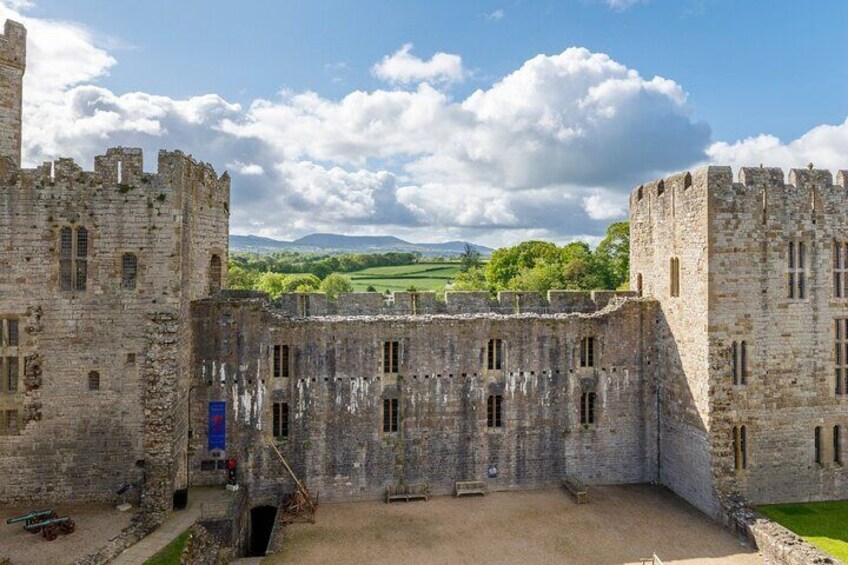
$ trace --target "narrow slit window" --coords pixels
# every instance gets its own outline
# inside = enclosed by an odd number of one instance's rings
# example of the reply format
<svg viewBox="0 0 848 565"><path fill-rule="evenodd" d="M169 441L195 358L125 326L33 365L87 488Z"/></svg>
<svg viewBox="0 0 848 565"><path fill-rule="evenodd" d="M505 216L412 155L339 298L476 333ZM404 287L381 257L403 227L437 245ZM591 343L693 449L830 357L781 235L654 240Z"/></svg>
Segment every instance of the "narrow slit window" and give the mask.
<svg viewBox="0 0 848 565"><path fill-rule="evenodd" d="M282 356L281 352L282 346L280 345L273 345L273 371L272 373L273 377L277 378L282 376L282 372L281 367Z"/></svg>
<svg viewBox="0 0 848 565"><path fill-rule="evenodd" d="M398 416L399 400L396 398L385 398L383 401L383 431L387 433L398 432Z"/></svg>
<svg viewBox="0 0 848 565"><path fill-rule="evenodd" d="M595 367L595 337L584 337L581 339L580 358L580 367Z"/></svg>
<svg viewBox="0 0 848 565"><path fill-rule="evenodd" d="M503 355L503 341L500 339L491 339L488 341L487 352L487 370L498 370L502 369Z"/></svg>
<svg viewBox="0 0 848 565"><path fill-rule="evenodd" d="M679 258L675 257L671 257L669 263L670 267L669 276L669 288L671 297L680 297L680 265Z"/></svg>
<svg viewBox="0 0 848 565"><path fill-rule="evenodd" d="M739 384L739 350L738 343L734 341L731 348L731 362L732 368L733 384L735 385Z"/></svg>
<svg viewBox="0 0 848 565"><path fill-rule="evenodd" d="M816 426L814 433L814 447L815 463L822 465L822 429L820 426Z"/></svg>
<svg viewBox="0 0 848 565"><path fill-rule="evenodd" d="M72 229L68 227L60 229L60 289L63 291L70 291L73 287L73 265L72 254L73 242Z"/></svg>
<svg viewBox="0 0 848 565"><path fill-rule="evenodd" d="M833 462L842 465L841 444L841 426L836 424L833 428Z"/></svg>
<svg viewBox="0 0 848 565"><path fill-rule="evenodd" d="M596 396L596 392L583 392L581 396L580 413L580 421L582 425L596 424L596 416L595 412Z"/></svg>
<svg viewBox="0 0 848 565"><path fill-rule="evenodd" d="M635 290L640 298L643 294L643 278L641 273L637 273L636 276L636 288Z"/></svg>
<svg viewBox="0 0 848 565"><path fill-rule="evenodd" d="M138 260L136 255L132 253L124 253L122 256L122 280L121 285L123 289L132 290L136 289L137 284L138 264Z"/></svg>
<svg viewBox="0 0 848 565"><path fill-rule="evenodd" d="M745 425L733 427L734 468L738 471L745 470L747 467L747 430Z"/></svg>
<svg viewBox="0 0 848 565"><path fill-rule="evenodd" d="M848 298L848 262L848 243L838 241L834 241L833 256L833 294L834 298Z"/></svg>
<svg viewBox="0 0 848 565"><path fill-rule="evenodd" d="M503 427L503 395L489 395L487 401L487 427L492 428L499 428Z"/></svg>

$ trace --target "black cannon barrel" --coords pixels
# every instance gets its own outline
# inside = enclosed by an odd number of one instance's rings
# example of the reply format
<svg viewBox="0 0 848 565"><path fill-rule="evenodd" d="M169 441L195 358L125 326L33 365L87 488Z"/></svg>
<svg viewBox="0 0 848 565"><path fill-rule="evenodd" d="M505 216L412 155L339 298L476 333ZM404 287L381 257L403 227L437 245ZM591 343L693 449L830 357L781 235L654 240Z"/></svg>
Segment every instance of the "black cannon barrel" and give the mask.
<svg viewBox="0 0 848 565"><path fill-rule="evenodd" d="M35 529L39 529L51 525L63 524L67 523L71 521L70 517L60 517L59 518L55 518L47 519L36 523L28 524L23 527L28 530Z"/></svg>
<svg viewBox="0 0 848 565"><path fill-rule="evenodd" d="M5 523L9 524L44 518L53 515L53 510L45 510L33 511L27 514L7 519Z"/></svg>

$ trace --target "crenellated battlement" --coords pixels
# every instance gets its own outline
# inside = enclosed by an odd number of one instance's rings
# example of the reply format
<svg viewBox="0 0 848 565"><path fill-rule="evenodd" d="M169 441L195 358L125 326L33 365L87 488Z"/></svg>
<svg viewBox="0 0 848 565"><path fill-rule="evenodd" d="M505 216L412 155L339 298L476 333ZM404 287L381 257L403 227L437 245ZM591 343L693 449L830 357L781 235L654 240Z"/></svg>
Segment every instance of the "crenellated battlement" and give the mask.
<svg viewBox="0 0 848 565"><path fill-rule="evenodd" d="M781 195L810 190L814 191L815 197L808 198L812 207L817 200L825 202L836 199L843 205L848 204L848 170L838 170L835 174L826 169L800 168L789 169L788 177L780 167L742 167L738 169L735 182L732 167L720 166L709 166L690 172L681 172L637 186L632 190L630 199L631 217L640 216L649 206L652 214L661 216L667 212L673 215L677 207L686 203L689 190L694 186L696 190L691 191L692 198L726 199L725 191L732 190L736 206L745 206L747 193L756 200L759 210L768 213L770 201L780 200ZM804 197L810 196L805 192Z"/></svg>
<svg viewBox="0 0 848 565"><path fill-rule="evenodd" d="M24 187L35 187L41 189L49 189L56 186L69 186L82 189L112 187L121 194L136 190L162 192L171 190L176 186L203 186L209 192L205 195L229 202L230 178L227 171L219 177L210 164L196 161L190 156L178 151L160 151L158 157L158 173L148 173L143 170L143 150L138 148L114 147L107 149L105 154L94 157L94 170L86 171L71 158L60 158L33 168L20 170L18 180L6 186L0 186L0 191Z"/></svg>
<svg viewBox="0 0 848 565"><path fill-rule="evenodd" d="M348 317L493 314L498 315L592 313L603 309L613 302L638 297L637 292L601 291L549 291L546 296L535 292L502 291L494 298L487 292L455 292L447 291L442 299L434 292L396 292L391 295L371 292L340 294L335 300L322 293L285 293L271 305L275 312L289 317L342 316ZM259 293L244 294L240 291L225 291L220 298L240 300L261 298L265 295Z"/></svg>
<svg viewBox="0 0 848 565"><path fill-rule="evenodd" d="M27 33L25 27L20 23L10 20L6 20L3 33L0 37L0 64L16 68L23 72L26 65L26 41Z"/></svg>

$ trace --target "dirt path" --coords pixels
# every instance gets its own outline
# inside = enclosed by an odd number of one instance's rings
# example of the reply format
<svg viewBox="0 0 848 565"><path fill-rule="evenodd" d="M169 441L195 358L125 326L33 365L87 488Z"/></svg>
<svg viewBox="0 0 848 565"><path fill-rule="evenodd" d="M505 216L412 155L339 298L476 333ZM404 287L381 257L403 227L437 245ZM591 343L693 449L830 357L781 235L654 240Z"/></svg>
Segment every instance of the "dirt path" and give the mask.
<svg viewBox="0 0 848 565"><path fill-rule="evenodd" d="M565 492L556 490L489 494L485 497L467 498L438 497L426 502L384 504L377 502L326 504L319 508L317 525L299 524L289 527L282 553L265 559L262 563L311 564L319 563L418 564L467 563L578 564L597 565L635 563L655 552L667 563L741 565L763 565L757 553L664 488L639 485L593 487L591 504L577 506Z"/></svg>

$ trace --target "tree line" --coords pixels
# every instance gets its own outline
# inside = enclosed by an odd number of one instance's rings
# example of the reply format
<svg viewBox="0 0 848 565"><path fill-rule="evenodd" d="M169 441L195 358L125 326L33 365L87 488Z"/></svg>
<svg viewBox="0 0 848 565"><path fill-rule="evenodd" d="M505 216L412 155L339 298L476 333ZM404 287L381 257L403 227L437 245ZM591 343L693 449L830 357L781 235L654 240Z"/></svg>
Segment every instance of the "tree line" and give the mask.
<svg viewBox="0 0 848 565"><path fill-rule="evenodd" d="M496 292L502 290L518 290L544 293L550 290L604 290L627 289L629 279L629 224L625 221L611 224L595 249L585 242L578 241L559 246L547 241L528 241L496 250L488 261L483 261L478 252L469 246L460 257L462 271L450 284L448 290ZM230 258L228 277L229 288L262 290L275 298L286 292L324 292L333 297L343 292L353 292L351 278L341 274L379 266L401 266L415 263L419 258L417 254L396 252L391 253L320 255L284 251L264 255L256 253L235 253Z"/></svg>

